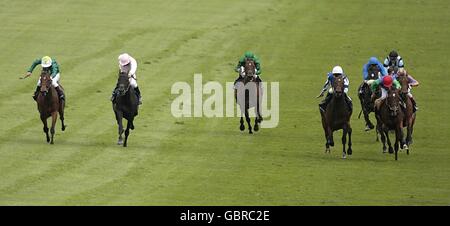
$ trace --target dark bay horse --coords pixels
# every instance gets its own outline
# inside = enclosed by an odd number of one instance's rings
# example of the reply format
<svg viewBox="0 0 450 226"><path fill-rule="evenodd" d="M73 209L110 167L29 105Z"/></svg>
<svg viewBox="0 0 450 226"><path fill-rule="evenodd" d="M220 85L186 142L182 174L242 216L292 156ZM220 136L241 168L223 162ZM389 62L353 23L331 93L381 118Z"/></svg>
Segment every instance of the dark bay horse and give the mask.
<svg viewBox="0 0 450 226"><path fill-rule="evenodd" d="M41 88L36 100L39 113L40 113L40 118L44 125L43 130L46 135L46 139L50 144L54 144L55 127L57 119L59 113L62 126L62 131L66 130L65 129L64 118L64 111L65 101L59 99L58 94L56 90L52 85L52 80L49 72L44 70L41 73L40 78ZM50 139L48 132L47 119L51 116L52 118L52 125L50 129L51 135Z"/></svg>
<svg viewBox="0 0 450 226"><path fill-rule="evenodd" d="M408 96L409 83L408 78L406 73L402 73L398 74L397 79L400 82L401 86L401 91L400 95L402 99L402 100L405 104L404 112L405 114L404 126L407 128L406 143L409 147L412 143L412 139L413 127L415 122L416 116L416 112L414 112L414 108L413 104L411 100ZM409 149L407 149L407 154L409 154Z"/></svg>
<svg viewBox="0 0 450 226"><path fill-rule="evenodd" d="M251 121L248 110L253 107L255 108L255 112L256 116L255 120L254 131L259 131L259 125L263 120L261 113L262 93L261 81L257 75L256 77L256 67L255 62L251 59L246 59L244 68L240 71L241 77L236 83L235 98L240 107L241 113L240 126L240 130L243 131L245 130L244 122L242 114L245 114L246 121L248 125L249 133L252 134L252 130Z"/></svg>
<svg viewBox="0 0 450 226"><path fill-rule="evenodd" d="M329 104L328 104L325 112L321 112L322 124L325 133L326 143L326 148L325 153L330 153L330 146L334 147L333 132L342 129L343 131L342 139L343 149L343 154L342 158L346 158L347 154L352 156L352 143L351 139L352 129L350 124L350 120L352 113L347 104L345 100L344 87L344 80L342 76L339 76L334 78L333 84L333 90L334 90L332 98ZM346 152L346 146L345 148L348 134L348 149Z"/></svg>
<svg viewBox="0 0 450 226"><path fill-rule="evenodd" d="M118 130L119 136L117 145L123 145L123 147L127 147L127 142L130 130L134 130L134 119L138 114L138 99L135 93L133 88L130 88L130 84L128 74L124 72L119 72L119 75L117 84L117 88L118 94L116 99L113 103L113 108L118 125ZM124 117L127 121L127 127L125 131L125 139L124 141L122 135L124 131L122 121Z"/></svg>
<svg viewBox="0 0 450 226"><path fill-rule="evenodd" d="M381 104L379 110L376 110L377 126L380 132L381 138L383 145L383 152L386 153L386 139L389 146L389 152L391 155L394 151L392 147L391 142L389 138L389 131L394 129L395 133L395 142L394 146L395 150L395 160L399 159L398 158L398 153L399 147L401 144L403 149L409 149L404 139L403 134L404 113L401 108L399 90L392 87L388 91L388 95L385 100Z"/></svg>
<svg viewBox="0 0 450 226"><path fill-rule="evenodd" d="M359 119L361 115L361 113L363 113L366 125L366 131L367 131L374 128L373 124L370 120L369 116L371 112L374 112L374 102L371 97L372 95L372 91L370 87L370 85L365 82L364 82L359 86L358 91L358 97L360 101L361 105L361 111L358 117ZM374 70L369 70L369 76L368 80L377 80L379 77L379 70L377 69L372 69ZM379 89L375 92L375 96L376 95L378 99L381 95L381 93ZM377 142L378 140L378 135L377 136ZM378 130L377 133L378 134Z"/></svg>

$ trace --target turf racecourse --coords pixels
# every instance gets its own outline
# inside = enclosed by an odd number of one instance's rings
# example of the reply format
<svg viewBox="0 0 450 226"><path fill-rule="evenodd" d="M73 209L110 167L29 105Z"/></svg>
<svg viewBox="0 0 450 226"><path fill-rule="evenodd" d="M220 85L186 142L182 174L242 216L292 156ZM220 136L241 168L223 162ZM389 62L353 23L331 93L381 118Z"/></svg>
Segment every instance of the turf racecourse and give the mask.
<svg viewBox="0 0 450 226"><path fill-rule="evenodd" d="M42 1L38 4L19 0L0 3L0 18L3 22L0 28L0 67L3 75L0 85L0 205L450 205L449 101L448 56L450 49L450 2L443 0L417 1L333 1L205 1ZM242 53L250 48L261 58L264 81L280 83L280 122L276 129L264 129L253 135L239 132L239 118L174 118L170 112L171 101L177 96L170 93L171 85L179 80L193 84L193 73L203 73L203 81L232 82L235 78L233 67ZM413 91L420 108L417 118L411 155L399 152L399 161L395 162L393 155L383 154L373 132L365 133L363 120L357 118L360 108L356 93L361 79L361 68L370 56L384 57L393 48L398 49L408 69L422 84ZM341 160L340 132L334 134L336 145L330 154L324 154L324 138L316 99L328 71L336 64L343 66L351 82L350 93L355 105L353 117L353 157ZM61 133L59 120L53 147L46 143L36 106L31 97L38 78L39 68L27 80L19 80L34 59L49 54L61 64L62 80L67 96L66 121L68 128ZM116 79L118 53L129 52L139 61L138 80L144 100L126 149L117 146L117 128L109 98Z"/></svg>

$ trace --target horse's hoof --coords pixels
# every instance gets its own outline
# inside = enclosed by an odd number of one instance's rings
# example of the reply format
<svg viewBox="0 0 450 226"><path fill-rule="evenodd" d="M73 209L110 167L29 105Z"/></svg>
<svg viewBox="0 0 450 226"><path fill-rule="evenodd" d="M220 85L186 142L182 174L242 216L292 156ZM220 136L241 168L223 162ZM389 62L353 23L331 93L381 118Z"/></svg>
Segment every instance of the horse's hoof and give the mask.
<svg viewBox="0 0 450 226"><path fill-rule="evenodd" d="M383 148L382 152L384 155L387 151L387 148Z"/></svg>
<svg viewBox="0 0 450 226"><path fill-rule="evenodd" d="M346 159L348 157L344 154L343 153L342 159Z"/></svg>
<svg viewBox="0 0 450 226"><path fill-rule="evenodd" d="M334 142L330 142L330 146L333 147L334 147Z"/></svg>
<svg viewBox="0 0 450 226"><path fill-rule="evenodd" d="M255 132L259 131L259 127L258 124L255 124L254 129Z"/></svg>
<svg viewBox="0 0 450 226"><path fill-rule="evenodd" d="M244 131L245 130L245 126L243 125L240 126L240 131Z"/></svg>
<svg viewBox="0 0 450 226"><path fill-rule="evenodd" d="M249 131L249 134L253 134L253 132L251 131Z"/></svg>
<svg viewBox="0 0 450 226"><path fill-rule="evenodd" d="M408 145L406 144L404 144L402 148L404 149L402 150L408 150Z"/></svg>
<svg viewBox="0 0 450 226"><path fill-rule="evenodd" d="M64 126L61 128L63 132L64 130L65 132L66 127Z"/></svg>
<svg viewBox="0 0 450 226"><path fill-rule="evenodd" d="M123 147L127 147L127 144L125 143L124 142Z"/></svg>
<svg viewBox="0 0 450 226"><path fill-rule="evenodd" d="M352 155L352 149L350 147L347 151L348 155Z"/></svg>
<svg viewBox="0 0 450 226"><path fill-rule="evenodd" d="M407 151L407 155L409 155L409 148L405 151Z"/></svg>
<svg viewBox="0 0 450 226"><path fill-rule="evenodd" d="M389 154L393 154L394 152L393 148L391 147L389 147Z"/></svg>

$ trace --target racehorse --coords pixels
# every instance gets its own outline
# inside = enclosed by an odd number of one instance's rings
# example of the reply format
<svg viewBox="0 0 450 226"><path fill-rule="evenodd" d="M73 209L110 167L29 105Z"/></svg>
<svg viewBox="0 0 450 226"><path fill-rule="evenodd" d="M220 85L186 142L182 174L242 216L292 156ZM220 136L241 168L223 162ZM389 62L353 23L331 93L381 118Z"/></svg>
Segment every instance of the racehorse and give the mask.
<svg viewBox="0 0 450 226"><path fill-rule="evenodd" d="M326 144L326 148L325 153L331 153L330 146L334 147L333 132L342 129L343 131L342 139L343 149L343 154L342 158L346 159L347 155L352 155L352 143L351 139L352 129L350 124L350 120L352 113L347 104L345 100L344 87L344 80L342 76L337 76L334 80L332 84L333 88L333 94L332 98L326 108L325 112L321 112L322 124L325 134ZM347 152L345 147L347 139L348 134L348 149Z"/></svg>
<svg viewBox="0 0 450 226"><path fill-rule="evenodd" d="M127 147L127 143L130 130L134 130L134 119L138 114L138 99L135 92L133 88L130 88L130 84L128 74L124 72L119 72L118 80L117 85L117 93L118 93L117 97L113 102L113 109L118 125L118 130L119 136L117 144L119 145L123 145L123 147ZM123 118L127 119L127 127L125 131L125 139L124 141L122 135L124 131L122 121Z"/></svg>
<svg viewBox="0 0 450 226"><path fill-rule="evenodd" d="M372 98L371 99L372 93L372 89L371 91L370 85L365 82L364 82L359 86L358 91L358 95L361 105L361 111L359 114L358 118L360 118L361 114L362 113L363 113L366 124L366 131L367 131L374 128L374 124L370 121L369 114L374 111L374 102ZM375 68L377 69L369 70L369 76L367 80L377 80L379 77L379 73L380 75L379 69ZM381 95L380 89L378 89L375 93L375 94L378 99ZM378 142L378 132L380 131L376 131L377 135L376 134L376 139Z"/></svg>
<svg viewBox="0 0 450 226"><path fill-rule="evenodd" d="M409 96L408 98L408 93L409 85L408 78L406 73L402 74L399 74L396 79L400 82L401 86L401 91L400 96L405 104L404 112L405 114L404 126L408 128L407 129L406 143L409 147L412 143L412 139L413 127L415 122L416 116L416 112L414 112L414 106ZM409 149L407 149L407 154L409 154Z"/></svg>
<svg viewBox="0 0 450 226"><path fill-rule="evenodd" d="M395 142L394 146L395 150L395 160L399 159L398 158L398 154L399 146L401 144L403 149L407 149L408 154L408 146L405 142L403 135L403 131L404 113L401 108L399 90L392 87L388 89L388 94L386 98L381 104L378 110L375 111L377 122L377 127L380 132L381 138L383 145L383 153L387 152L386 151L386 139L389 146L389 152L391 155L394 151L391 145L391 142L389 138L389 131L394 129L395 133Z"/></svg>
<svg viewBox="0 0 450 226"><path fill-rule="evenodd" d="M259 125L263 119L261 115L262 92L261 81L257 75L256 77L256 67L255 62L251 59L245 59L245 66L240 68L240 79L236 82L235 87L235 98L240 107L241 113L240 126L240 130L243 131L245 130L244 122L242 114L245 114L246 121L248 125L249 133L252 134L252 130L251 121L248 110L254 107L255 109L256 119L255 117L254 131L259 131Z"/></svg>
<svg viewBox="0 0 450 226"><path fill-rule="evenodd" d="M62 126L62 131L65 131L64 117L64 113L65 101L59 99L58 94L56 90L52 85L52 80L50 76L50 72L43 70L40 76L40 80L41 88L36 100L39 113L40 113L40 118L44 125L43 130L46 136L47 143L54 144L55 127L57 119L59 113ZM51 116L52 118L52 125L50 129L51 135L50 139L48 132L47 119Z"/></svg>

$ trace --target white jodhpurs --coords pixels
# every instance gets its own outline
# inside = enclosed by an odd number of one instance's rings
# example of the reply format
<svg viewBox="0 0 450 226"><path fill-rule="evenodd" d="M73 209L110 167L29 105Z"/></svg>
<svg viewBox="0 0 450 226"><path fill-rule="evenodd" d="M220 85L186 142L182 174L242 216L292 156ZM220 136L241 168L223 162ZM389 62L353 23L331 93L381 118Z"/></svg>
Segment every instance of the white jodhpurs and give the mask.
<svg viewBox="0 0 450 226"><path fill-rule="evenodd" d="M53 78L52 79L52 86L56 88L57 87L60 85L58 83L60 79L60 73L59 73ZM39 79L37 83L37 86L40 86L41 85L40 78Z"/></svg>

